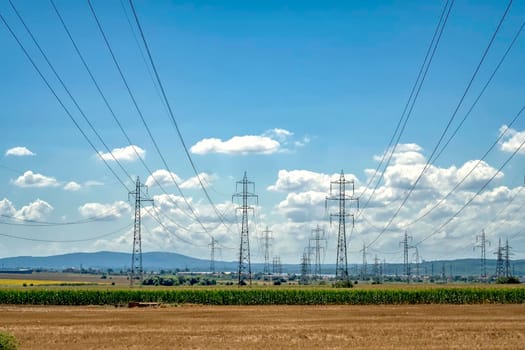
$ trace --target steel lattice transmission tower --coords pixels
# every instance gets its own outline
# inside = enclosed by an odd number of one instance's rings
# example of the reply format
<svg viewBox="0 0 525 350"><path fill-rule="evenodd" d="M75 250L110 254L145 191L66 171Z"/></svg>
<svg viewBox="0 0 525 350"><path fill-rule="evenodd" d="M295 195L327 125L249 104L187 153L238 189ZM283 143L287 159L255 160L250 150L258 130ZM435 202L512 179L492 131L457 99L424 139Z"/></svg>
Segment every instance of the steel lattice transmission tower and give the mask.
<svg viewBox="0 0 525 350"><path fill-rule="evenodd" d="M367 272L367 262L366 255L367 257L366 249L366 245L363 241L362 255L361 277L361 280L365 281L367 277L368 273Z"/></svg>
<svg viewBox="0 0 525 350"><path fill-rule="evenodd" d="M210 271L212 274L215 273L215 253L217 249L218 249L216 245L218 242L213 236L209 245L210 247Z"/></svg>
<svg viewBox="0 0 525 350"><path fill-rule="evenodd" d="M475 247L479 247L481 249L480 268L480 282L486 282L487 280L486 263L486 245L491 243L486 239L485 231L483 229L480 236L476 236L476 240L477 244L476 243Z"/></svg>
<svg viewBox="0 0 525 350"><path fill-rule="evenodd" d="M276 274L282 274L282 266L280 258L280 256L275 256L274 255L272 264L273 266L273 273Z"/></svg>
<svg viewBox="0 0 525 350"><path fill-rule="evenodd" d="M509 246L508 239L506 239L506 243L504 249L503 247L504 252L505 266L505 277L511 277L511 273L510 256L512 254L510 251L512 247Z"/></svg>
<svg viewBox="0 0 525 350"><path fill-rule="evenodd" d="M341 171L339 179L330 183L330 196L326 196L325 206L327 209L329 201L338 201L339 210L338 213L330 214L330 223L332 223L332 217L338 217L338 236L337 247L336 270L336 279L343 280L348 280L347 250L346 233L346 218L352 216L352 227L354 224L354 215L347 213L346 207L346 203L354 201L357 203L357 208L359 208L359 201L357 197L354 197L354 180L346 180L342 169ZM346 192L346 187L351 184L351 193L349 196ZM334 187L336 188L336 192L334 193Z"/></svg>
<svg viewBox="0 0 525 350"><path fill-rule="evenodd" d="M503 276L504 275L504 271L503 252L503 248L501 245L501 238L499 238L498 245L498 247L495 253L497 257L496 264L496 277L498 278Z"/></svg>
<svg viewBox="0 0 525 350"><path fill-rule="evenodd" d="M142 284L143 278L142 247L141 246L141 207L143 202L153 202L153 200L143 196L143 195L147 196L147 186L141 184L139 177L137 177L136 182L135 191L128 193L128 200L132 195L135 199L134 222L133 249L132 254L132 260L130 278L130 286L133 286L135 280L138 279Z"/></svg>
<svg viewBox="0 0 525 350"><path fill-rule="evenodd" d="M263 270L264 274L270 274L271 271L270 266L270 252L272 236L272 231L268 229L268 226L266 226L266 229L262 232L263 236L264 260L264 268Z"/></svg>
<svg viewBox="0 0 525 350"><path fill-rule="evenodd" d="M313 272L314 277L320 277L321 273L321 252L325 249L326 243L325 232L323 228L322 230L318 224L317 227L312 230L312 236L309 241L314 253L313 264L314 265ZM324 245L322 244L324 241ZM313 246L312 244L313 241Z"/></svg>
<svg viewBox="0 0 525 350"><path fill-rule="evenodd" d="M232 201L236 198L241 198L241 204L236 209L242 212L241 226L239 259L238 276L238 281L239 285L246 284L245 280L248 279L251 286L252 278L250 256L249 235L248 210L254 210L254 208L248 204L250 198L258 199L258 196L253 193L255 190L255 186L254 182L248 181L246 171L242 180L236 182L236 192L232 197ZM253 192L249 192L249 187L252 187ZM239 191L239 187L243 188Z"/></svg>
<svg viewBox="0 0 525 350"><path fill-rule="evenodd" d="M409 251L412 247L408 244L412 239L412 237L408 235L407 231L405 231L404 237L403 241L399 242L403 245L404 259L404 273L407 279L407 283L410 283L410 278L411 272L410 268Z"/></svg>

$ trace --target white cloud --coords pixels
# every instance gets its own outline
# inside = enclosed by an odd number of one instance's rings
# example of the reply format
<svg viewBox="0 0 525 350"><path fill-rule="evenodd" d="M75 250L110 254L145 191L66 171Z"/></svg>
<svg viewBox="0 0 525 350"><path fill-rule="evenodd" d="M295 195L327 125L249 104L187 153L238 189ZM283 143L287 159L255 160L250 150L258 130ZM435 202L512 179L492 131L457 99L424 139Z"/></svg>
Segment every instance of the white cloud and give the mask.
<svg viewBox="0 0 525 350"><path fill-rule="evenodd" d="M268 191L281 192L300 192L312 190L323 191L328 191L332 175L318 173L307 170L279 170L278 174L278 178L275 184L268 187Z"/></svg>
<svg viewBox="0 0 525 350"><path fill-rule="evenodd" d="M44 218L54 210L54 209L50 204L43 200L37 199L37 200L25 206L24 206L15 213L15 217L25 220L40 220Z"/></svg>
<svg viewBox="0 0 525 350"><path fill-rule="evenodd" d="M199 173L198 177L194 176L184 181L180 186L183 189L197 189L201 187L201 183L202 181L202 185L206 188L210 186L215 178L213 175L205 173ZM200 177L200 182L199 180Z"/></svg>
<svg viewBox="0 0 525 350"><path fill-rule="evenodd" d="M9 216L14 216L16 212L16 210L11 201L6 198L4 198L4 199L0 201L0 215Z"/></svg>
<svg viewBox="0 0 525 350"><path fill-rule="evenodd" d="M123 201L117 201L111 204L95 203L87 203L79 207L78 209L80 213L83 217L90 218L97 218L103 220L115 220L120 218L124 215L130 213L131 209L130 205Z"/></svg>
<svg viewBox="0 0 525 350"><path fill-rule="evenodd" d="M280 148L280 144L278 141L266 136L248 135L244 136L235 136L226 141L216 138L206 138L198 142L189 149L192 153L201 155L213 153L241 155L256 154L272 154L278 152Z"/></svg>
<svg viewBox="0 0 525 350"><path fill-rule="evenodd" d="M182 181L177 174L168 171L164 169L160 169L153 172L146 180L145 185L149 187L153 187L159 184L162 186L169 185L174 185L174 180L178 184Z"/></svg>
<svg viewBox="0 0 525 350"><path fill-rule="evenodd" d="M73 181L71 181L64 185L64 190L71 191L77 191L81 189L81 185Z"/></svg>
<svg viewBox="0 0 525 350"><path fill-rule="evenodd" d="M325 207L324 204L326 199L327 193L314 191L306 191L308 192L294 193L289 193L286 199L278 204L277 208L286 218L298 223L324 219L326 215Z"/></svg>
<svg viewBox="0 0 525 350"><path fill-rule="evenodd" d="M300 140L294 141L294 133L288 130L280 128L275 128L266 131L260 135L254 135L234 136L228 140L224 140L217 138L206 138L199 141L190 148L191 153L203 155L213 153L220 154L240 155L261 154L289 153L295 148L303 147L310 142L310 138L306 135Z"/></svg>
<svg viewBox="0 0 525 350"><path fill-rule="evenodd" d="M100 157L107 161L114 161L115 159L119 161L125 161L129 162L137 160L139 156L142 160L145 157L146 151L143 149L135 145L131 145L121 148L117 148L113 149L110 153L99 152Z"/></svg>
<svg viewBox="0 0 525 350"><path fill-rule="evenodd" d="M9 149L5 152L5 156L35 156L36 154L27 148L23 146L19 146L17 147L16 147Z"/></svg>
<svg viewBox="0 0 525 350"><path fill-rule="evenodd" d="M264 133L263 136L267 136L280 141L281 142L285 142L286 140L294 135L294 133L282 128L276 128L269 130Z"/></svg>
<svg viewBox="0 0 525 350"><path fill-rule="evenodd" d="M35 187L39 188L48 187L56 187L60 185L55 178L32 172L32 171L28 170L22 175L17 178L14 182L15 185L21 187Z"/></svg>
<svg viewBox="0 0 525 350"><path fill-rule="evenodd" d="M54 209L50 204L45 201L38 199L28 204L17 210L10 200L6 198L0 201L0 215L4 216L13 217L23 220L40 220L44 218L54 210Z"/></svg>
<svg viewBox="0 0 525 350"><path fill-rule="evenodd" d="M506 132L499 144L501 151L512 153L519 149L521 145L525 142L525 131L520 132L508 127L504 124L500 129L500 135ZM519 150L518 154L525 154L525 146Z"/></svg>

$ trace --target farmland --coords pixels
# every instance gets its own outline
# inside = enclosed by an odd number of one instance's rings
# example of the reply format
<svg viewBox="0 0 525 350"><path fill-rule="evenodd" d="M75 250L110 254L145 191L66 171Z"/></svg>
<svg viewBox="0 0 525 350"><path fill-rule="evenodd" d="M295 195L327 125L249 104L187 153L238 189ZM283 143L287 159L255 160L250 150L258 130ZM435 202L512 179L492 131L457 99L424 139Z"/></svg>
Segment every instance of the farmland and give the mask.
<svg viewBox="0 0 525 350"><path fill-rule="evenodd" d="M8 330L20 340L22 349L145 349L187 348L198 349L281 349L344 349L441 349L445 348L468 349L521 349L525 341L525 305L374 305L290 306L186 306L159 308L133 309L96 306L81 307L59 306L0 306L1 328Z"/></svg>

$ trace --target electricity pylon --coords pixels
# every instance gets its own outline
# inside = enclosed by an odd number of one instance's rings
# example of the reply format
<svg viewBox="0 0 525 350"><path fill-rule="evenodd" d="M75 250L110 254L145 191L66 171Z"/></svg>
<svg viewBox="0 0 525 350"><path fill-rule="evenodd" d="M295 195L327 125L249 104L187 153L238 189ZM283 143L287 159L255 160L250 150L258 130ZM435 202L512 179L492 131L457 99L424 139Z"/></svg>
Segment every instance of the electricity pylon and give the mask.
<svg viewBox="0 0 525 350"><path fill-rule="evenodd" d="M312 236L309 240L310 244L312 247L314 253L313 266L314 264L313 273L314 277L318 278L321 274L321 250L325 249L326 243L325 233L324 229L321 229L318 224L317 227L312 230ZM324 245L321 244L324 242Z"/></svg>
<svg viewBox="0 0 525 350"><path fill-rule="evenodd" d="M362 253L362 259L361 276L361 280L365 281L367 277L367 268L366 249L366 245L363 241L363 248L361 249Z"/></svg>
<svg viewBox="0 0 525 350"><path fill-rule="evenodd" d="M476 243L475 247L479 247L481 249L480 268L480 282L486 282L487 280L486 265L486 246L487 242L490 246L490 242L486 239L485 231L483 229L480 236L476 236Z"/></svg>
<svg viewBox="0 0 525 350"><path fill-rule="evenodd" d="M501 244L501 238L499 238L497 251L493 253L497 255L496 264L496 278L503 277L504 273L504 269L503 252L503 248Z"/></svg>
<svg viewBox="0 0 525 350"><path fill-rule="evenodd" d="M339 208L338 213L330 214L330 223L332 223L332 217L338 217L338 237L337 246L336 269L336 279L343 280L348 280L347 250L346 233L346 218L352 216L352 227L354 224L354 215L347 213L346 207L346 203L354 201L357 203L357 210L359 207L359 201L357 197L354 197L354 181L346 180L342 169L341 171L339 180L331 181L330 186L330 196L326 196L325 206L327 209L329 201L337 201ZM346 186L351 184L351 195L346 195ZM336 192L333 194L334 187L336 187Z"/></svg>
<svg viewBox="0 0 525 350"><path fill-rule="evenodd" d="M405 231L404 237L403 241L399 243L403 245L404 259L404 273L407 279L407 283L410 283L410 277L411 273L410 268L409 253L409 249L413 248L409 245L409 241L411 241L412 237L408 235L407 231Z"/></svg>
<svg viewBox="0 0 525 350"><path fill-rule="evenodd" d="M506 239L506 243L504 249L505 269L505 277L511 277L510 254L511 255L510 249L513 248L509 246L508 239Z"/></svg>
<svg viewBox="0 0 525 350"><path fill-rule="evenodd" d="M264 274L270 274L270 252L272 236L272 231L268 229L268 226L266 226L266 229L262 232L263 236L263 241L264 241L263 245L264 251L264 268L263 270Z"/></svg>
<svg viewBox="0 0 525 350"><path fill-rule="evenodd" d="M273 273L276 274L282 274L282 265L281 263L280 256L274 256L273 259L273 264L272 262L273 268Z"/></svg>
<svg viewBox="0 0 525 350"><path fill-rule="evenodd" d="M143 194L147 196L147 186L141 184L139 177L137 175L135 190L134 192L129 192L128 199L132 196L135 198L134 219L134 227L133 244L132 259L130 277L130 286L133 286L135 280L138 279L142 285L144 272L143 271L141 237L141 206L143 202L153 202L153 200L142 196Z"/></svg>
<svg viewBox="0 0 525 350"><path fill-rule="evenodd" d="M236 182L236 192L232 197L232 203L235 197L241 198L241 204L236 209L241 211L242 215L241 224L239 260L238 275L238 284L241 285L246 284L246 279L248 279L251 286L252 280L249 239L249 234L248 211L255 209L247 204L250 198L255 198L257 202L258 196L253 193L255 190L255 186L254 182L248 181L246 171L242 180ZM250 185L253 189L253 192L249 192ZM241 186L242 190L240 192L238 187Z"/></svg>
<svg viewBox="0 0 525 350"><path fill-rule="evenodd" d="M211 237L211 241L209 245L210 247L210 271L213 275L215 272L215 253L217 249L220 249L215 245L219 242L213 237Z"/></svg>

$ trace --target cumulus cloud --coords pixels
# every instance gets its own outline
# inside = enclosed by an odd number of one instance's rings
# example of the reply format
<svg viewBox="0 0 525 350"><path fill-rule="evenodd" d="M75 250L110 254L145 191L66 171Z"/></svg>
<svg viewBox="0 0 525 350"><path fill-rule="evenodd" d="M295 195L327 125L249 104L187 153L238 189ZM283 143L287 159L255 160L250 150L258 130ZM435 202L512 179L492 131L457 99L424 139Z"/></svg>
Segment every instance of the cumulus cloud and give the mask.
<svg viewBox="0 0 525 350"><path fill-rule="evenodd" d="M321 220L326 216L324 204L325 203L327 192L308 191L307 192L295 193L289 193L286 199L280 202L277 207L280 212L283 213L286 218L294 222L301 223L310 221Z"/></svg>
<svg viewBox="0 0 525 350"><path fill-rule="evenodd" d="M38 199L24 206L17 210L13 204L9 199L5 198L0 201L0 215L7 217L12 217L23 220L41 220L51 213L54 209L50 204L45 201Z"/></svg>
<svg viewBox="0 0 525 350"><path fill-rule="evenodd" d="M237 155L260 154L272 154L278 152L280 148L280 144L278 141L266 136L250 135L244 136L235 136L226 141L216 138L206 138L198 142L189 149L192 153L201 155L213 153Z"/></svg>
<svg viewBox="0 0 525 350"><path fill-rule="evenodd" d="M113 161L115 160L129 162L134 161L140 159L137 157L144 158L147 152L138 146L134 145L130 145L122 148L117 148L113 149L110 153L98 152L101 158L107 161Z"/></svg>
<svg viewBox="0 0 525 350"><path fill-rule="evenodd" d="M38 173L34 173L29 170L22 175L17 178L14 182L15 185L21 187L35 187L39 188L50 187L56 187L60 185L57 180L53 177L49 177Z"/></svg>
<svg viewBox="0 0 525 350"><path fill-rule="evenodd" d="M80 190L82 186L76 182L72 181L71 181L64 185L64 190L71 191L76 191Z"/></svg>
<svg viewBox="0 0 525 350"><path fill-rule="evenodd" d="M97 203L87 203L83 205L78 208L79 212L83 217L90 218L97 218L103 220L115 220L120 218L124 215L130 213L131 209L130 205L123 201L118 201L109 204Z"/></svg>
<svg viewBox="0 0 525 350"><path fill-rule="evenodd" d="M184 181L180 186L181 188L186 189L196 189L201 187L201 183L202 181L202 185L206 188L210 186L215 178L213 175L205 173L199 173L198 177L194 176Z"/></svg>
<svg viewBox="0 0 525 350"><path fill-rule="evenodd" d="M16 212L16 210L11 201L6 198L5 198L0 201L0 215L5 216L14 216Z"/></svg>
<svg viewBox="0 0 525 350"><path fill-rule="evenodd" d="M41 220L51 213L54 209L50 204L43 200L37 199L37 200L25 206L24 206L15 213L15 217L25 220Z"/></svg>
<svg viewBox="0 0 525 350"><path fill-rule="evenodd" d="M318 173L307 170L279 170L278 174L278 178L275 184L268 187L268 191L281 192L300 192L312 190L323 191L328 191L332 175Z"/></svg>
<svg viewBox="0 0 525 350"><path fill-rule="evenodd" d="M178 185L181 181L178 175L172 172L171 173L167 170L163 169L160 169L153 172L146 180L145 185L149 187L153 187L159 184L162 186L173 185L175 181Z"/></svg>
<svg viewBox="0 0 525 350"><path fill-rule="evenodd" d="M420 254L426 259L468 257L472 250L472 241L483 227L493 237L520 231L521 220L516 220L517 211L511 216L512 210L517 210L525 199L525 191L501 185L497 181L504 178L504 174L485 161L467 160L462 165L445 167L430 165L417 186L390 226L373 245L373 250L380 255L384 250L390 253L385 257L391 261L402 261L403 254L398 245L406 229L414 238L414 243L429 237L419 247ZM274 208L273 216L281 218L281 223L274 226L274 230L283 231L279 245L291 256L299 256L307 244L310 232L317 224L326 229L329 247L336 245L337 225L330 225L328 214L338 209L329 206L326 211L325 204L330 180L335 180L339 174L328 175L307 170L280 170L276 182L267 188L271 192L286 193L285 197ZM423 150L418 144L401 144L396 147L391 163L384 171L384 177L364 211L357 211L355 207L347 207L347 213L356 215L355 228L351 228L351 217L347 221L347 230L349 249L349 261L359 262L361 255L360 251L363 242L368 243L375 240L401 204L426 162ZM460 209L495 174L495 180L465 209L441 231L428 237ZM355 195L362 195L361 204L366 201L373 188L361 186L356 188ZM510 200L518 194L519 198L500 215L496 217L499 209L508 205ZM335 247L327 251L327 262L335 261ZM443 201L444 196L469 174L460 187ZM365 176L370 178L375 171L365 169Z"/></svg>
<svg viewBox="0 0 525 350"><path fill-rule="evenodd" d="M500 129L500 135L504 134L499 144L501 151L512 153L519 149L518 154L525 154L525 147L520 148L525 142L525 131L517 131L511 128L509 128L504 124Z"/></svg>
<svg viewBox="0 0 525 350"><path fill-rule="evenodd" d="M217 138L206 138L199 141L190 148L191 153L202 155L214 153L219 154L239 155L262 154L266 155L271 154L287 152L291 152L293 148L303 147L310 142L310 138L306 136L299 140L294 140L294 133L285 129L279 128L275 128L266 131L260 135L254 135L234 136L228 140L224 140Z"/></svg>
<svg viewBox="0 0 525 350"><path fill-rule="evenodd" d="M35 156L36 154L27 148L23 146L18 146L9 149L5 152L5 156Z"/></svg>

